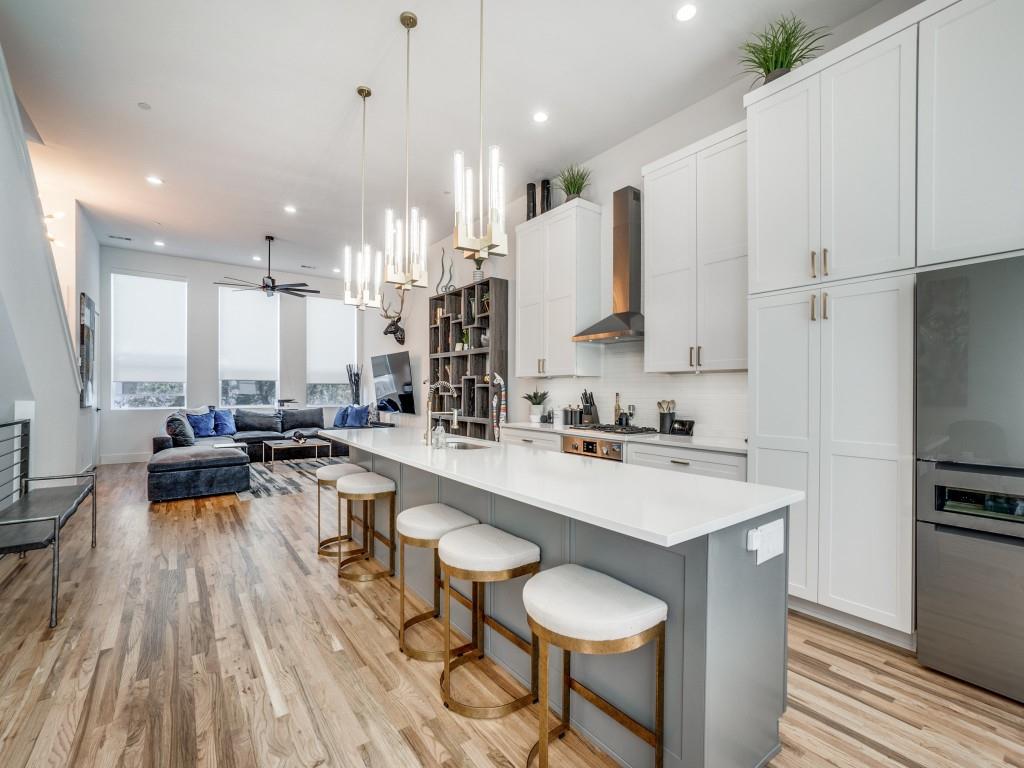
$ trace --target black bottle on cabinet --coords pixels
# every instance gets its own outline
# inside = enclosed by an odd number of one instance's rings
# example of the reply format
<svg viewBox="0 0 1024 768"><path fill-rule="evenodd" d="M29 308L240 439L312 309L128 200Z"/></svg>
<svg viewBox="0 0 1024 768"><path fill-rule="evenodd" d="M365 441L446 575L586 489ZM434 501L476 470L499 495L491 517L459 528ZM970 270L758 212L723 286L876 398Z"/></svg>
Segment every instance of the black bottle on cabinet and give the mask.
<svg viewBox="0 0 1024 768"><path fill-rule="evenodd" d="M526 219L529 220L535 217L537 213L536 208L536 184L531 182L527 184L526 203Z"/></svg>
<svg viewBox="0 0 1024 768"><path fill-rule="evenodd" d="M541 183L541 213L548 212L551 208L551 185L550 180L544 179Z"/></svg>

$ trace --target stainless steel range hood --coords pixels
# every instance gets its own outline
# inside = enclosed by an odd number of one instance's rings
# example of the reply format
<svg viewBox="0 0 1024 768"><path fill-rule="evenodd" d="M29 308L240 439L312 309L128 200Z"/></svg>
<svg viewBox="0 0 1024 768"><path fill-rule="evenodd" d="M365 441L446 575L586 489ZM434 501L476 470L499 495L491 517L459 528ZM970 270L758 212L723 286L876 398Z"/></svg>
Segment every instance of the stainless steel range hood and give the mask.
<svg viewBox="0 0 1024 768"><path fill-rule="evenodd" d="M573 337L574 342L613 343L642 340L644 333L644 318L640 311L641 305L641 223L640 190L627 186L616 191L613 196L613 235L612 314L592 325Z"/></svg>

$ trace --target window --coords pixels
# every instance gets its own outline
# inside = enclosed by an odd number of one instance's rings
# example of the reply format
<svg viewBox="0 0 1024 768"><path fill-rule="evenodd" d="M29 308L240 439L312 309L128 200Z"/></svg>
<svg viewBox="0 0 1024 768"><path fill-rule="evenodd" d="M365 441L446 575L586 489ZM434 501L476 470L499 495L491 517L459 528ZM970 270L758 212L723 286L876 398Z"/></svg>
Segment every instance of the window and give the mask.
<svg viewBox="0 0 1024 768"><path fill-rule="evenodd" d="M227 406L271 406L276 405L279 373L279 295L268 297L261 290L241 291L226 287L219 288L219 371L221 404Z"/></svg>
<svg viewBox="0 0 1024 768"><path fill-rule="evenodd" d="M330 406L347 405L353 402L351 388L348 383L346 364L356 363L356 309L336 299L314 297L306 299L307 373L306 405Z"/></svg>
<svg viewBox="0 0 1024 768"><path fill-rule="evenodd" d="M187 285L184 281L125 274L111 274L111 407L116 409L185 407L186 402L187 312Z"/></svg>

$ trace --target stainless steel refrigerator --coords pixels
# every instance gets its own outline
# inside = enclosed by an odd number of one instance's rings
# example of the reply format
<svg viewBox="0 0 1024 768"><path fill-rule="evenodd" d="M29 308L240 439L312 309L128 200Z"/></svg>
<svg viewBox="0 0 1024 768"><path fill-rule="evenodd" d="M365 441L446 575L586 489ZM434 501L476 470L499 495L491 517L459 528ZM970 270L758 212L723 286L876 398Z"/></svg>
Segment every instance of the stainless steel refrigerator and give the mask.
<svg viewBox="0 0 1024 768"><path fill-rule="evenodd" d="M1024 702L1024 256L921 273L918 277L916 319L917 587L918 658L923 664Z"/></svg>

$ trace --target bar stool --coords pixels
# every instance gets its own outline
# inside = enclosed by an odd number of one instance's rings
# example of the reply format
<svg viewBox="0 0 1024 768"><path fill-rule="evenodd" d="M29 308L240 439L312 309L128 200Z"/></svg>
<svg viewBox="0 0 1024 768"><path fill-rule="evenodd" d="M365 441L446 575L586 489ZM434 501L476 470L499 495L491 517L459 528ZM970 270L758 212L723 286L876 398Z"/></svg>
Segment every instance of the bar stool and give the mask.
<svg viewBox="0 0 1024 768"><path fill-rule="evenodd" d="M442 503L431 503L406 509L398 515L396 524L399 537L400 589L400 614L398 630L399 648L408 657L422 661L441 661L444 656L443 650L426 650L409 647L405 639L406 631L414 625L431 618L440 617L441 585L440 559L437 552L439 539L451 531L478 524L476 519L454 508ZM433 608L406 620L406 566L405 553L407 545L432 549L433 569Z"/></svg>
<svg viewBox="0 0 1024 768"><path fill-rule="evenodd" d="M363 541L359 548L349 551L343 559L339 553L338 576L350 581L364 582L395 575L395 507L396 485L393 480L372 472L351 473L339 479L336 485L339 501L344 499L349 520L352 520L352 502L362 501L362 515ZM389 550L389 570L370 573L354 573L345 569L356 562L370 560L373 556L375 539L387 543ZM379 500L387 500L389 504L389 534L386 538L376 533L375 526L375 503Z"/></svg>
<svg viewBox="0 0 1024 768"><path fill-rule="evenodd" d="M656 768L663 767L664 688L665 629L668 608L665 602L602 573L572 564L566 564L549 569L531 578L524 587L523 600L531 630L539 640L539 739L529 754L526 765L530 765L535 755L539 756L539 768L548 768L548 747L550 739L563 737L570 729L570 691L574 691L654 748ZM634 650L652 641L656 642L655 721L653 730L644 726L571 677L571 652L591 654L614 654ZM556 727L548 731L548 657L551 644L563 649L562 716Z"/></svg>
<svg viewBox="0 0 1024 768"><path fill-rule="evenodd" d="M535 636L529 644L493 618L485 617L484 586L489 582L507 581L525 575L538 573L540 566L540 551L537 545L486 524L480 524L456 530L441 537L437 548L443 575L445 594L445 627L444 668L440 680L443 703L451 710L464 716L477 719L492 719L511 713L535 701L537 686L538 643ZM531 691L505 704L487 707L471 706L454 698L451 693L451 675L454 670L472 660L484 658L484 628L485 624L531 655ZM468 605L472 618L472 637L469 643L455 649L451 648L451 619L452 577L472 581L472 597Z"/></svg>
<svg viewBox="0 0 1024 768"><path fill-rule="evenodd" d="M317 486L317 554L326 557L334 557L339 555L341 543L351 540L351 514L348 518L346 535L341 533L341 498L337 498L338 535L324 539L321 538L321 488L328 487L335 491L337 481L342 477L352 474L367 471L360 466L349 463L337 463L318 468L316 472Z"/></svg>

